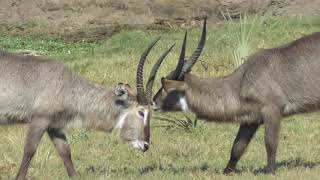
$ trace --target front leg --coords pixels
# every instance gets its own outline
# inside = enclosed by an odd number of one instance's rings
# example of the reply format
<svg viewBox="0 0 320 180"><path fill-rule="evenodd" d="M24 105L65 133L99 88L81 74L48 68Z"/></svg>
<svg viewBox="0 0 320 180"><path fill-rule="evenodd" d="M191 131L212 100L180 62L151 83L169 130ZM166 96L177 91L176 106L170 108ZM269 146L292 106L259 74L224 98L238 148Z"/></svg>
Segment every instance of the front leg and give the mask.
<svg viewBox="0 0 320 180"><path fill-rule="evenodd" d="M47 131L51 139L51 140L55 146L55 147L64 163L66 169L69 177L75 179L77 179L77 174L74 168L71 156L71 150L66 138L66 137L63 131L59 129L55 129L49 128L48 131Z"/></svg>
<svg viewBox="0 0 320 180"><path fill-rule="evenodd" d="M29 165L30 165L31 160L33 157L36 151L41 139L49 124L49 121L46 119L40 118L42 119L36 119L32 121L28 130L27 138L26 139L26 143L24 147L24 152L22 161L20 166L19 171L16 177L17 180L24 180L26 177Z"/></svg>
<svg viewBox="0 0 320 180"><path fill-rule="evenodd" d="M225 169L224 170L224 174L229 174L235 172L235 168L237 163L243 154L246 148L250 142L253 136L257 130L260 125L261 124L241 124L238 133L232 147L230 159Z"/></svg>
<svg viewBox="0 0 320 180"><path fill-rule="evenodd" d="M267 154L267 162L266 173L274 174L276 169L276 154L278 145L279 133L280 125L281 115L279 111L273 107L274 108L270 107L268 108L264 108L263 113L263 118L265 126L265 143Z"/></svg>

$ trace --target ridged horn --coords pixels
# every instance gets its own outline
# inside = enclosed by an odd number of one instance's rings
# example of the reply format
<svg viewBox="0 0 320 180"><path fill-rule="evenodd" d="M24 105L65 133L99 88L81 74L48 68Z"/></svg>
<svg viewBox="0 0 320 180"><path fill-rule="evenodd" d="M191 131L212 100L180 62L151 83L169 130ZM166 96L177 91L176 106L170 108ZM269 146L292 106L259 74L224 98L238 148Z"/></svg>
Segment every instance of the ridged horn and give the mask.
<svg viewBox="0 0 320 180"><path fill-rule="evenodd" d="M185 34L181 50L179 60L175 70L171 77L168 77L168 79L174 80L178 80L179 76L181 73L182 69L184 65L185 57L186 42L187 36L187 32L186 30Z"/></svg>
<svg viewBox="0 0 320 180"><path fill-rule="evenodd" d="M153 41L144 51L140 58L137 69L136 78L137 97L137 99L138 103L142 105L146 105L148 104L148 100L146 97L145 90L144 92L143 77L143 70L145 61L148 54L153 47L159 40L162 37L159 37Z"/></svg>
<svg viewBox="0 0 320 180"><path fill-rule="evenodd" d="M206 39L206 23L207 17L205 17L204 20L203 24L203 28L201 36L201 38L196 49L193 53L189 60L185 62L180 74L178 78L179 80L183 78L185 73L190 72L193 66L197 61L197 60L201 54L202 51L204 47Z"/></svg>
<svg viewBox="0 0 320 180"><path fill-rule="evenodd" d="M159 68L161 64L167 55L172 49L175 45L174 43L168 50L163 53L154 65L150 73L148 81L146 87L146 97L149 103L151 102L152 90L156 75Z"/></svg>

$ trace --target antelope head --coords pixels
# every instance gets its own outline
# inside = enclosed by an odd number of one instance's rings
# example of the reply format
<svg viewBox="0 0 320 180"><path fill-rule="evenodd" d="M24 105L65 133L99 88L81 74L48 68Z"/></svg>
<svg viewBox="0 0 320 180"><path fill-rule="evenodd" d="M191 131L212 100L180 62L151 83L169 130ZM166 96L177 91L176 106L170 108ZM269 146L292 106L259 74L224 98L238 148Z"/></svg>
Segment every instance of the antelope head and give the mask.
<svg viewBox="0 0 320 180"><path fill-rule="evenodd" d="M117 122L115 126L116 129L120 129L120 136L126 141L130 142L135 148L139 149L144 152L144 151L148 150L150 141L150 120L152 108L151 109L152 102L151 98L152 94L152 89L154 82L156 74L162 62L174 46L173 44L166 52L164 52L154 65L152 69L147 82L146 89L144 89L143 81L143 69L145 61L147 56L150 51L160 38L158 38L149 45L145 50L141 56L140 60L138 64L136 76L136 92L127 84L122 83L118 83L115 89L115 93L118 98L117 103L122 106L123 109L120 114Z"/></svg>
<svg viewBox="0 0 320 180"><path fill-rule="evenodd" d="M157 111L157 110L164 111L177 111L186 110L187 105L185 99L185 92L187 85L185 82L185 76L191 72L191 69L196 62L200 55L205 44L206 38L206 16L203 23L202 33L200 40L196 49L188 60L185 60L185 55L187 35L187 31L186 31L182 45L181 51L178 63L174 71L170 72L167 76L161 79L162 86L153 98L153 109Z"/></svg>
<svg viewBox="0 0 320 180"><path fill-rule="evenodd" d="M187 108L187 103L185 99L185 90L189 87L185 81L185 77L191 72L191 69L197 61L204 47L206 38L206 16L203 23L203 28L200 40L196 49L188 60L185 60L185 51L186 47L187 31L185 34L178 63L174 71L170 72L166 77L161 79L162 86L153 98L153 109L156 111L185 111Z"/></svg>

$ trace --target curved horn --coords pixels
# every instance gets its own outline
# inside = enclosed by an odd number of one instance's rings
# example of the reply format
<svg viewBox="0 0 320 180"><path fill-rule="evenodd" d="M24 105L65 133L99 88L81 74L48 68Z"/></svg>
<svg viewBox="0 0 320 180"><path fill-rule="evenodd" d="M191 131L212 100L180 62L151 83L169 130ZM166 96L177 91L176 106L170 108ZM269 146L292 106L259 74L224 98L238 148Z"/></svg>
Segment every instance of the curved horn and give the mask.
<svg viewBox="0 0 320 180"><path fill-rule="evenodd" d="M143 69L146 58L148 54L153 47L159 40L162 37L159 37L156 39L146 48L141 56L141 57L138 64L136 76L136 80L137 96L137 100L139 104L143 105L147 105L148 103L144 89L143 82Z"/></svg>
<svg viewBox="0 0 320 180"><path fill-rule="evenodd" d="M152 88L154 83L155 77L160 66L163 61L167 55L175 45L174 43L168 50L164 52L154 65L150 73L148 81L146 87L146 97L149 103L151 100L152 92Z"/></svg>
<svg viewBox="0 0 320 180"><path fill-rule="evenodd" d="M191 71L191 69L196 62L200 55L204 47L206 38L206 23L207 17L204 18L203 28L201 36L201 38L196 49L193 53L189 60L185 62L180 74L178 78L178 79L182 79L185 73Z"/></svg>
<svg viewBox="0 0 320 180"><path fill-rule="evenodd" d="M174 80L178 80L179 76L181 73L182 69L184 65L185 56L186 42L187 36L187 32L186 30L182 46L180 55L178 63L174 72L171 77L168 77L168 79Z"/></svg>

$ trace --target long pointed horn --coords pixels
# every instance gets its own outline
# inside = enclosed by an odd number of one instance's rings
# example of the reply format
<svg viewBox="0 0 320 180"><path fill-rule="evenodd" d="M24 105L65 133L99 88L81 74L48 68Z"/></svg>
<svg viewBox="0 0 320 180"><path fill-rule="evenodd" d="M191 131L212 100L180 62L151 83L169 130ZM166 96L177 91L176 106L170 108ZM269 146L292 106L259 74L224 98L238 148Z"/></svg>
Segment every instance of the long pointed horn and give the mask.
<svg viewBox="0 0 320 180"><path fill-rule="evenodd" d="M146 97L149 102L151 101L152 91L153 86L156 75L159 68L161 64L167 55L175 45L174 43L168 50L164 52L154 65L150 73L148 81L146 87Z"/></svg>
<svg viewBox="0 0 320 180"><path fill-rule="evenodd" d="M178 78L178 79L182 79L185 73L190 72L193 66L197 61L197 60L201 54L202 51L204 47L206 38L206 23L207 17L204 18L203 28L201 36L201 38L196 49L193 53L189 60L185 62L180 74Z"/></svg>
<svg viewBox="0 0 320 180"><path fill-rule="evenodd" d="M153 47L159 40L162 37L159 37L156 39L146 48L141 56L140 60L138 64L136 76L136 80L137 96L137 100L139 104L143 105L147 105L148 103L144 89L143 80L143 70L145 61L148 54Z"/></svg>
<svg viewBox="0 0 320 180"><path fill-rule="evenodd" d="M168 77L168 79L174 80L178 80L179 76L181 73L182 69L184 65L185 57L186 42L187 36L187 32L186 30L185 34L181 50L179 60L175 70L171 77Z"/></svg>

